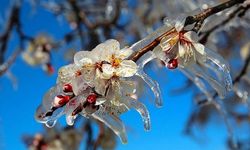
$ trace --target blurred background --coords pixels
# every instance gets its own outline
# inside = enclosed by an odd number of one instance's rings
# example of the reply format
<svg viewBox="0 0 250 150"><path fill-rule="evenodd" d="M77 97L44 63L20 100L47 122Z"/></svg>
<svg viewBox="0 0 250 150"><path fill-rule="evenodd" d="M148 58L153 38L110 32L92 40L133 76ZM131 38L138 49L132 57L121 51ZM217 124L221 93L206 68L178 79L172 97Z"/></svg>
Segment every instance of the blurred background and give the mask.
<svg viewBox="0 0 250 150"><path fill-rule="evenodd" d="M91 50L98 44L112 38L116 39L121 43L122 47L131 45L151 33L162 25L165 17L173 18L181 14L194 14L224 1L218 0L93 0L1 0L0 11L0 144L0 150L16 150L33 149L37 150L56 149L143 149L147 150L154 149L173 149L178 150L183 149L200 150L250 149L249 130L249 123L248 94L250 82L248 74L249 52L249 17L248 9L240 10L238 5L209 18L204 24L200 33L200 37L205 45L221 54L230 64L232 77L237 79L234 83L234 90L222 101L223 105L219 110L210 105L199 105L198 100L204 97L194 84L179 71L166 69L161 62L155 61L147 65L146 72L159 83L163 95L164 107L156 108L153 103L153 95L149 88L141 82L140 90L145 92L138 97L148 108L151 116L152 128L148 133L144 131L140 116L133 109L121 116L126 126L128 137L128 144L123 145L115 135L108 128L96 121L80 117L74 127L68 127L65 122L65 117L61 118L56 127L50 129L35 121L34 117L35 111L47 90L56 83L57 73L59 67L71 63L75 52L82 50ZM232 146L232 139L236 139L237 149ZM233 130L232 133L225 122L225 118ZM226 111L225 115L221 115L221 111Z"/></svg>

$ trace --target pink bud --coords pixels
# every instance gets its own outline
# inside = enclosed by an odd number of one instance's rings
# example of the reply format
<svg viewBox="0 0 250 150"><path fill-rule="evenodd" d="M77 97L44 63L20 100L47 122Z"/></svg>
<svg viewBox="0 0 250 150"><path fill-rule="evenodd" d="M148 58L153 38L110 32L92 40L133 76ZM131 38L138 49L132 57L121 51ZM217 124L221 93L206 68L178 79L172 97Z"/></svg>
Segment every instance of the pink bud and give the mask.
<svg viewBox="0 0 250 150"><path fill-rule="evenodd" d="M67 93L69 92L73 92L73 90L71 84L65 84L63 87L63 91Z"/></svg>
<svg viewBox="0 0 250 150"><path fill-rule="evenodd" d="M53 107L60 107L64 105L69 102L70 98L70 96L66 95L65 96L61 95L57 95L54 99L53 105L55 106Z"/></svg>
<svg viewBox="0 0 250 150"><path fill-rule="evenodd" d="M178 60L176 59L172 59L168 62L167 67L170 69L174 69L178 67Z"/></svg>
<svg viewBox="0 0 250 150"><path fill-rule="evenodd" d="M95 103L97 98L96 94L91 94L87 97L86 101L87 99L87 103L88 102L91 104Z"/></svg>

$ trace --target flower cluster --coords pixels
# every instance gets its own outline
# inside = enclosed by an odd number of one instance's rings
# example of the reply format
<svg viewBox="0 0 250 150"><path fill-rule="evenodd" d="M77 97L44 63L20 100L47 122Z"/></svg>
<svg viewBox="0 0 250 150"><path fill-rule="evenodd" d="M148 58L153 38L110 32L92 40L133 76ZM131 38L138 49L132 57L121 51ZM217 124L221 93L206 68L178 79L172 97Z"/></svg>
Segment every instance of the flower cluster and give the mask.
<svg viewBox="0 0 250 150"><path fill-rule="evenodd" d="M75 54L73 64L66 65L59 69L58 74L57 84L48 91L44 97L42 103L38 108L36 114L36 119L40 122L44 123L49 127L53 127L59 117L65 114L67 123L69 125L73 125L76 118L79 115L89 118L94 118L104 123L114 131L121 139L124 144L127 140L124 126L119 117L120 114L125 112L132 108L136 109L142 117L146 131L150 129L150 120L147 108L140 102L134 98L136 93L136 83L132 77L137 75L137 76L142 77L148 83L154 84L154 82L146 76L142 74L144 72L140 69L145 65L139 64L138 66L134 61L127 59L131 54L132 50L128 48L120 49L119 41L113 40L109 40L101 44L100 44L91 51L80 51ZM159 96L158 87L155 93ZM157 104L161 105L160 100L157 100Z"/></svg>
<svg viewBox="0 0 250 150"><path fill-rule="evenodd" d="M156 99L155 102L156 106L162 106L162 100L160 90L158 83L150 78L143 70L145 65L152 60L157 58L163 61L169 69L173 69L178 68L194 82L207 97L210 102L213 98L213 94L208 89L207 84L217 92L222 99L225 96L227 91L231 89L232 83L227 64L221 56L214 52L206 48L195 39L195 32L184 30L184 19L174 21L174 24L170 24L171 32L162 38L159 45L155 47L153 51L149 51L145 53L135 62L131 59L132 50L141 49L146 45L150 45L152 39L161 34L161 32L166 32L166 26L131 46L120 49L120 45L118 41L114 40L109 40L96 46L92 51L83 51L77 52L74 56L74 63L61 67L58 72L57 84L48 91L45 95L42 103L38 108L36 114L36 119L40 122L44 123L49 127L53 127L60 116L66 114L66 121L68 125L73 125L75 120L78 115L99 120L105 124L117 134L123 143L127 143L126 131L123 123L119 118L120 114L125 112L132 108L136 110L141 115L144 125L145 130L150 130L150 120L149 113L144 104L135 99L137 86L135 76L141 78L152 90Z"/></svg>

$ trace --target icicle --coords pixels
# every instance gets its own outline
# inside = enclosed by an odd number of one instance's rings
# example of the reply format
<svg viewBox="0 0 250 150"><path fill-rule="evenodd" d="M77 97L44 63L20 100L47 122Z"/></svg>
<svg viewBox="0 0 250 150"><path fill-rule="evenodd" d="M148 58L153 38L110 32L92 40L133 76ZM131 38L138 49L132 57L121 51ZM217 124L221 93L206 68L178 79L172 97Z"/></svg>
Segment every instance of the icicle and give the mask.
<svg viewBox="0 0 250 150"><path fill-rule="evenodd" d="M51 122L52 121L56 120L60 117L65 113L63 109L61 108L60 108L53 112L54 113L50 116L45 116L45 114L49 111L47 110L41 105L37 108L35 115L35 118L38 122L45 123L49 121Z"/></svg>
<svg viewBox="0 0 250 150"><path fill-rule="evenodd" d="M124 125L120 119L116 116L111 114L108 114L106 111L105 113L105 108L101 106L100 106L99 110L96 112L92 114L93 118L94 118L98 120L99 120L105 124L112 130L113 130L115 134L119 137L122 142L122 143L126 144L127 143L127 139L126 130Z"/></svg>
<svg viewBox="0 0 250 150"><path fill-rule="evenodd" d="M189 70L185 68L180 68L180 69L188 78L194 82L194 83L202 92L203 93L205 94L208 100L208 101L212 101L213 99L213 97L209 91L207 90L205 85L203 81L193 73Z"/></svg>
<svg viewBox="0 0 250 150"><path fill-rule="evenodd" d="M207 63L207 65L213 65L210 67L216 68L214 67L218 68L216 69L219 74L220 72L220 76L218 77L222 77L222 81L224 86L225 86L226 90L229 91L232 89L232 79L231 79L229 67L227 63L220 55L213 51L207 48L206 49L207 61L203 63ZM208 62L211 61L210 63Z"/></svg>
<svg viewBox="0 0 250 150"><path fill-rule="evenodd" d="M66 117L66 121L68 125L72 126L73 125L75 120L77 116L78 115L71 116L73 115L69 115L67 116Z"/></svg>
<svg viewBox="0 0 250 150"><path fill-rule="evenodd" d="M49 128L50 128L54 127L57 121L58 120L50 120L46 122L45 125Z"/></svg>
<svg viewBox="0 0 250 150"><path fill-rule="evenodd" d="M141 115L144 125L144 129L147 131L149 131L151 127L150 118L149 112L145 105L137 100L135 99L130 99L125 102L128 103L124 105L127 105L130 109L133 108Z"/></svg>
<svg viewBox="0 0 250 150"><path fill-rule="evenodd" d="M160 90L159 85L156 81L152 80L144 71L143 69L146 64L150 61L156 58L155 54L154 53L150 51L151 52L149 52L143 55L141 59L139 59L138 64L138 70L136 74L138 76L144 80L151 89L153 92L156 98L155 101L155 103L157 107L161 107L163 104L162 97L161 99L161 94Z"/></svg>
<svg viewBox="0 0 250 150"><path fill-rule="evenodd" d="M200 77L207 81L207 83L211 85L217 92L219 94L220 98L224 98L226 94L227 91L226 90L225 86L219 82L210 75L199 66L196 64L194 64L185 68L188 69L193 72L196 76Z"/></svg>

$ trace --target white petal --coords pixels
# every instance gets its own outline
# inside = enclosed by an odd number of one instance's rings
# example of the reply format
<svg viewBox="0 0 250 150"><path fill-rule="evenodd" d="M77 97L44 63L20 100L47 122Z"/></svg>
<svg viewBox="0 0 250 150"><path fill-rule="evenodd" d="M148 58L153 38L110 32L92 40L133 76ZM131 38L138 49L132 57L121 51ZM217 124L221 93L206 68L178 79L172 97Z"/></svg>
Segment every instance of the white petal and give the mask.
<svg viewBox="0 0 250 150"><path fill-rule="evenodd" d="M185 46L179 43L178 49L179 47L178 51L179 53L179 57L184 57L185 53Z"/></svg>
<svg viewBox="0 0 250 150"><path fill-rule="evenodd" d="M192 34L193 34L190 30L188 33L187 31L184 35L185 39L186 39L191 42L195 41L192 39Z"/></svg>
<svg viewBox="0 0 250 150"><path fill-rule="evenodd" d="M91 66L90 64L90 66L86 65L84 67L83 65L81 72L85 81L91 86L91 84L95 78L96 74L94 73L96 73L96 69L94 65Z"/></svg>
<svg viewBox="0 0 250 150"><path fill-rule="evenodd" d="M184 24L186 19L186 16L181 16L176 19L175 27L178 32L182 30L184 28Z"/></svg>
<svg viewBox="0 0 250 150"><path fill-rule="evenodd" d="M101 79L101 74L100 76L101 72L99 70L97 74L100 74L97 76L96 77L94 81L94 84L95 90L98 94L103 95L105 95L106 90L107 86L107 80Z"/></svg>
<svg viewBox="0 0 250 150"><path fill-rule="evenodd" d="M114 68L109 64L103 64L102 66L102 70L103 72L101 74L101 78L104 79L109 79L114 75L115 69L116 68Z"/></svg>
<svg viewBox="0 0 250 150"><path fill-rule="evenodd" d="M105 43L100 44L99 48L101 48L101 50L100 59L104 61L108 61L109 62L112 55L116 55L119 54L120 46L119 42L117 40L111 39L104 42Z"/></svg>
<svg viewBox="0 0 250 150"><path fill-rule="evenodd" d="M129 48L123 48L123 49L119 51L119 53L117 57L123 60L129 57L133 52L133 50Z"/></svg>
<svg viewBox="0 0 250 150"><path fill-rule="evenodd" d="M98 59L94 56L97 56L88 51L80 51L78 52L74 55L74 63L77 65L81 66L85 64L92 64Z"/></svg>
<svg viewBox="0 0 250 150"><path fill-rule="evenodd" d="M26 62L27 63L31 65L37 65L37 63L35 59L33 58L29 52L24 52L23 54L22 52L22 57Z"/></svg>
<svg viewBox="0 0 250 150"><path fill-rule="evenodd" d="M34 58L37 62L37 63L41 64L46 63L50 61L50 58L49 53L38 50L34 53Z"/></svg>
<svg viewBox="0 0 250 150"><path fill-rule="evenodd" d="M116 74L117 76L122 77L130 77L134 75L137 71L137 64L131 60L125 60L120 63L120 67L118 69L117 67Z"/></svg>
<svg viewBox="0 0 250 150"><path fill-rule="evenodd" d="M119 51L120 49L120 45L118 41L114 39L109 39L111 40L108 40L104 42L106 49L110 49L112 51Z"/></svg>
<svg viewBox="0 0 250 150"><path fill-rule="evenodd" d="M205 55L205 49L204 45L203 45L199 43L193 43L193 45L196 51L200 53L201 55Z"/></svg>
<svg viewBox="0 0 250 150"><path fill-rule="evenodd" d="M176 32L167 36L161 40L160 45L162 49L162 51L170 51L176 44L179 40L179 34Z"/></svg>
<svg viewBox="0 0 250 150"><path fill-rule="evenodd" d="M64 66L60 68L58 72L57 83L67 83L71 82L72 78L74 78L75 74L75 73L79 68L75 65L73 64L69 64L69 65Z"/></svg>

